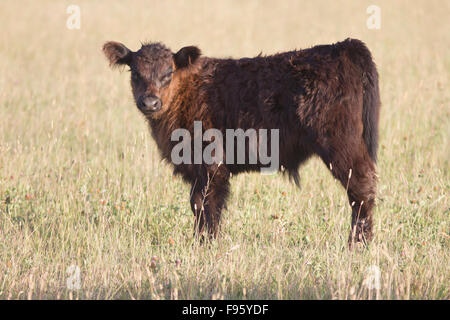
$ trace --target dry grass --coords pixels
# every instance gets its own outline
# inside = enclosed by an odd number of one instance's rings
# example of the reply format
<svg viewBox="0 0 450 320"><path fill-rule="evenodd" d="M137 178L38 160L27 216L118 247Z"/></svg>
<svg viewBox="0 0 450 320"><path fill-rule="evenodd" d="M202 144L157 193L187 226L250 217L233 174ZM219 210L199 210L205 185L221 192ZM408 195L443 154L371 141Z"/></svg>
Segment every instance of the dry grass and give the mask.
<svg viewBox="0 0 450 320"><path fill-rule="evenodd" d="M0 149L0 298L78 298L99 299L134 298L171 299L306 299L449 299L449 189L449 97L450 45L448 16L450 8L447 1L374 1L383 9L381 30L367 30L366 25L366 8L372 1L321 1L301 2L287 1L209 2L125 1L7 1L0 5ZM381 143L378 168L380 179L374 241L368 250L349 252L346 245L350 222L350 211L344 191L316 158L301 169L302 187L300 191L279 176L242 175L232 179L232 195L224 217L221 239L208 246L197 246L192 239L193 219L188 202L188 187L171 175L170 167L160 161L143 119L133 104L127 74L109 70L100 46L107 40L124 41L131 49L137 49L141 40L162 40L174 50L195 43L207 55L240 57L280 51L342 40L347 37L360 38L368 44L379 67L383 107L380 127ZM81 30L66 29L66 6L72 3L81 5ZM364 284L367 267L377 265L381 271L381 289L369 291ZM81 269L81 289L72 291L66 288L67 268L75 264Z"/></svg>

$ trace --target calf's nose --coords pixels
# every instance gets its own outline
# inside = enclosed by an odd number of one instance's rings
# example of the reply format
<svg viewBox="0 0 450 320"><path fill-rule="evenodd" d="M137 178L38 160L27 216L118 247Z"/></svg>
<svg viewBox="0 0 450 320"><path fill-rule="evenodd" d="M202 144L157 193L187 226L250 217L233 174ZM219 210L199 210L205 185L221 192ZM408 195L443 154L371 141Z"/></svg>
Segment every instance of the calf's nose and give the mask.
<svg viewBox="0 0 450 320"><path fill-rule="evenodd" d="M145 109L149 111L156 111L160 109L161 107L161 100L158 98L154 96L147 96L142 99L142 104L144 108Z"/></svg>

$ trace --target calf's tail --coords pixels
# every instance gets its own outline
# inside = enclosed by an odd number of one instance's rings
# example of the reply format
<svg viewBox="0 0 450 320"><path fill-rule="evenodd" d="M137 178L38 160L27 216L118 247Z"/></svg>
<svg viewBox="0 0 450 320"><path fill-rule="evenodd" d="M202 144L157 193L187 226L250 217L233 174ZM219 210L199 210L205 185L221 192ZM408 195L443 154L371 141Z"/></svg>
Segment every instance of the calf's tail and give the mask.
<svg viewBox="0 0 450 320"><path fill-rule="evenodd" d="M362 72L363 92L363 110L362 114L363 128L363 138L367 148L370 158L376 163L377 159L378 139L378 134L379 112L381 104L380 100L378 74L377 69L370 52L366 46L362 41L354 39L346 39L344 43L350 58L359 68Z"/></svg>

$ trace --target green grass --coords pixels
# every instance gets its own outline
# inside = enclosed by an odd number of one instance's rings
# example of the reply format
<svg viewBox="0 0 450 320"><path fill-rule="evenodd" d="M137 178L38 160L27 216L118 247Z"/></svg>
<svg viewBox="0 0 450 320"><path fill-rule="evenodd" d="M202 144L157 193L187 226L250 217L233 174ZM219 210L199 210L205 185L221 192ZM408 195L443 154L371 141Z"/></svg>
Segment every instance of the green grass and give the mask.
<svg viewBox="0 0 450 320"><path fill-rule="evenodd" d="M0 160L0 299L48 298L113 299L124 298L189 299L450 299L449 154L450 114L449 99L450 44L448 16L450 6L443 1L376 1L381 9L382 21L381 30L368 30L366 9L372 2L348 1L338 4L332 1L296 2L196 2L190 3L78 1L81 8L81 30L67 30L66 7L74 1L13 1L0 4ZM171 174L170 166L161 162L143 119L133 103L127 73L110 70L100 48L106 40L120 40L135 50L143 40L162 40L174 50L186 45L197 44L207 56L251 56L339 41L348 37L360 38L367 43L379 68L382 103L378 172L379 182L373 241L368 249L348 251L347 241L350 225L350 209L343 189L318 159L313 159L301 168L301 190L278 175L268 176L252 174L233 177L228 210L224 212L220 239L208 245L198 245L193 238L193 218L189 204L189 188ZM368 290L364 283L367 267L377 265L381 271L381 290ZM69 265L77 265L81 272L81 290L69 290L66 285Z"/></svg>

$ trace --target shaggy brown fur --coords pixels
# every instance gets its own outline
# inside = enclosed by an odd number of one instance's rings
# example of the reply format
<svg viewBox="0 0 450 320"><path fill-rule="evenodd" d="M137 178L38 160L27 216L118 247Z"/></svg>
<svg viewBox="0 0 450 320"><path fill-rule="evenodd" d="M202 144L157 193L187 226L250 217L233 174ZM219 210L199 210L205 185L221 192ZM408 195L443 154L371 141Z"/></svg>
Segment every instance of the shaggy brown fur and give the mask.
<svg viewBox="0 0 450 320"><path fill-rule="evenodd" d="M352 229L349 239L350 246L354 241L369 241L372 237L372 215L376 193L376 174L375 167L377 150L379 110L380 106L377 71L369 51L363 42L351 38L332 45L322 45L307 49L251 58L233 59L220 59L203 57L197 47L186 47L174 54L161 43L144 44L139 51L133 52L120 43L110 42L105 44L103 50L112 65L128 65L131 70L131 83L136 103L148 121L154 138L164 159L170 161L171 150L178 142L171 142L171 133L178 128L186 128L193 134L193 121L202 120L203 129L214 128L221 130L225 138L225 129L279 129L280 139L279 160L289 175L298 185L299 181L298 167L313 154L317 154L347 190L352 210ZM261 168L260 162L254 165L230 165L182 164L174 166L174 172L191 184L191 205L195 218L197 235L206 228L214 238L217 234L222 210L229 193L229 175Z"/></svg>

